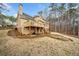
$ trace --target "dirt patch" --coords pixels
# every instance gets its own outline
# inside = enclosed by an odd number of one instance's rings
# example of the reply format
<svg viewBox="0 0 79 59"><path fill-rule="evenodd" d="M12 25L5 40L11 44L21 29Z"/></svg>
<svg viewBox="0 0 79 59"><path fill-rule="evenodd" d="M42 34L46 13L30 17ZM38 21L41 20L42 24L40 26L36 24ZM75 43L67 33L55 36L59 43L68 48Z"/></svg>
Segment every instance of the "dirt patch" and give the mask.
<svg viewBox="0 0 79 59"><path fill-rule="evenodd" d="M72 41L72 42L74 41L70 38L65 37L60 35L54 34L48 34L50 35L46 35L49 37L60 40L65 41Z"/></svg>

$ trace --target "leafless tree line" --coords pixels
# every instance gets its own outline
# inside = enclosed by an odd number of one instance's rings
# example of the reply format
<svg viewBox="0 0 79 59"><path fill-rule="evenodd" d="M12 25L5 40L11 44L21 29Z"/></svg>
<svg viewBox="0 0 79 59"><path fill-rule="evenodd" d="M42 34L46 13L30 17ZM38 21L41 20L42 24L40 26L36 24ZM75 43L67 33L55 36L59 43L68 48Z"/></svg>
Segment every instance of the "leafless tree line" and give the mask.
<svg viewBox="0 0 79 59"><path fill-rule="evenodd" d="M78 31L79 33L79 4L73 3L63 3L59 4L53 3L51 5L50 3L50 8L51 8L48 18L49 16L49 23L50 31L57 32L65 34L74 35L78 36L79 35Z"/></svg>

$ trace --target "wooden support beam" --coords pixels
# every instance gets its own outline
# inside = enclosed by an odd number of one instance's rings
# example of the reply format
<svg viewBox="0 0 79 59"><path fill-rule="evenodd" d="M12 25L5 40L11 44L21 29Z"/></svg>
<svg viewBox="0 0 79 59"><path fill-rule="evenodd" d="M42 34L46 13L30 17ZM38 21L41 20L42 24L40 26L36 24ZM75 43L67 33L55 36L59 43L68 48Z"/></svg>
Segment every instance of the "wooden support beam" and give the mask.
<svg viewBox="0 0 79 59"><path fill-rule="evenodd" d="M44 34L44 29L42 27L41 30L42 34Z"/></svg>
<svg viewBox="0 0 79 59"><path fill-rule="evenodd" d="M42 29L38 28L38 34L42 33L41 32L40 30Z"/></svg>
<svg viewBox="0 0 79 59"><path fill-rule="evenodd" d="M29 34L31 34L31 27L29 25Z"/></svg>
<svg viewBox="0 0 79 59"><path fill-rule="evenodd" d="M37 34L37 28L35 28L35 34Z"/></svg>

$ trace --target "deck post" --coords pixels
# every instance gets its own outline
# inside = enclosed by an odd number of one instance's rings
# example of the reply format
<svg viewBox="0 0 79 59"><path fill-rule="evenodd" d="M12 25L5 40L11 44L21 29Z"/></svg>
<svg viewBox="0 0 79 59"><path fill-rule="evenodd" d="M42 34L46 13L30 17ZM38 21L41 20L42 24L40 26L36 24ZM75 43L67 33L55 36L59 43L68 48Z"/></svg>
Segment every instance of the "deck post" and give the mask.
<svg viewBox="0 0 79 59"><path fill-rule="evenodd" d="M37 34L37 26L35 29L35 33Z"/></svg>
<svg viewBox="0 0 79 59"><path fill-rule="evenodd" d="M29 34L31 34L31 27L29 25Z"/></svg>
<svg viewBox="0 0 79 59"><path fill-rule="evenodd" d="M41 28L39 28L39 35L41 32Z"/></svg>

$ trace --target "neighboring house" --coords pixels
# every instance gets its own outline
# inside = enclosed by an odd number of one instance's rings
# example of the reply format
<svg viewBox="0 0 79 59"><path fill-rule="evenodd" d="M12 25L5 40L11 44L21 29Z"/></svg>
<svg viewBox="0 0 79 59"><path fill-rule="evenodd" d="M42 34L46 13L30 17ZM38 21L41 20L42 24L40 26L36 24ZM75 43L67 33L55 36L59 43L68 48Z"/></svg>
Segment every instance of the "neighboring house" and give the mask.
<svg viewBox="0 0 79 59"><path fill-rule="evenodd" d="M2 25L2 27L8 26L12 25L12 21L8 18L6 18L8 17L2 14L0 14L0 25Z"/></svg>
<svg viewBox="0 0 79 59"><path fill-rule="evenodd" d="M12 25L12 21L11 21L8 19L4 19L5 24L8 25Z"/></svg>
<svg viewBox="0 0 79 59"><path fill-rule="evenodd" d="M16 26L19 33L20 32L22 34L28 35L28 34L32 35L30 34L45 34L49 33L49 23L45 21L42 17L38 16L32 17L24 13L23 12L23 5L21 3L19 6L19 9L16 22L17 22Z"/></svg>
<svg viewBox="0 0 79 59"><path fill-rule="evenodd" d="M0 25L1 28L3 26L1 25Z"/></svg>

